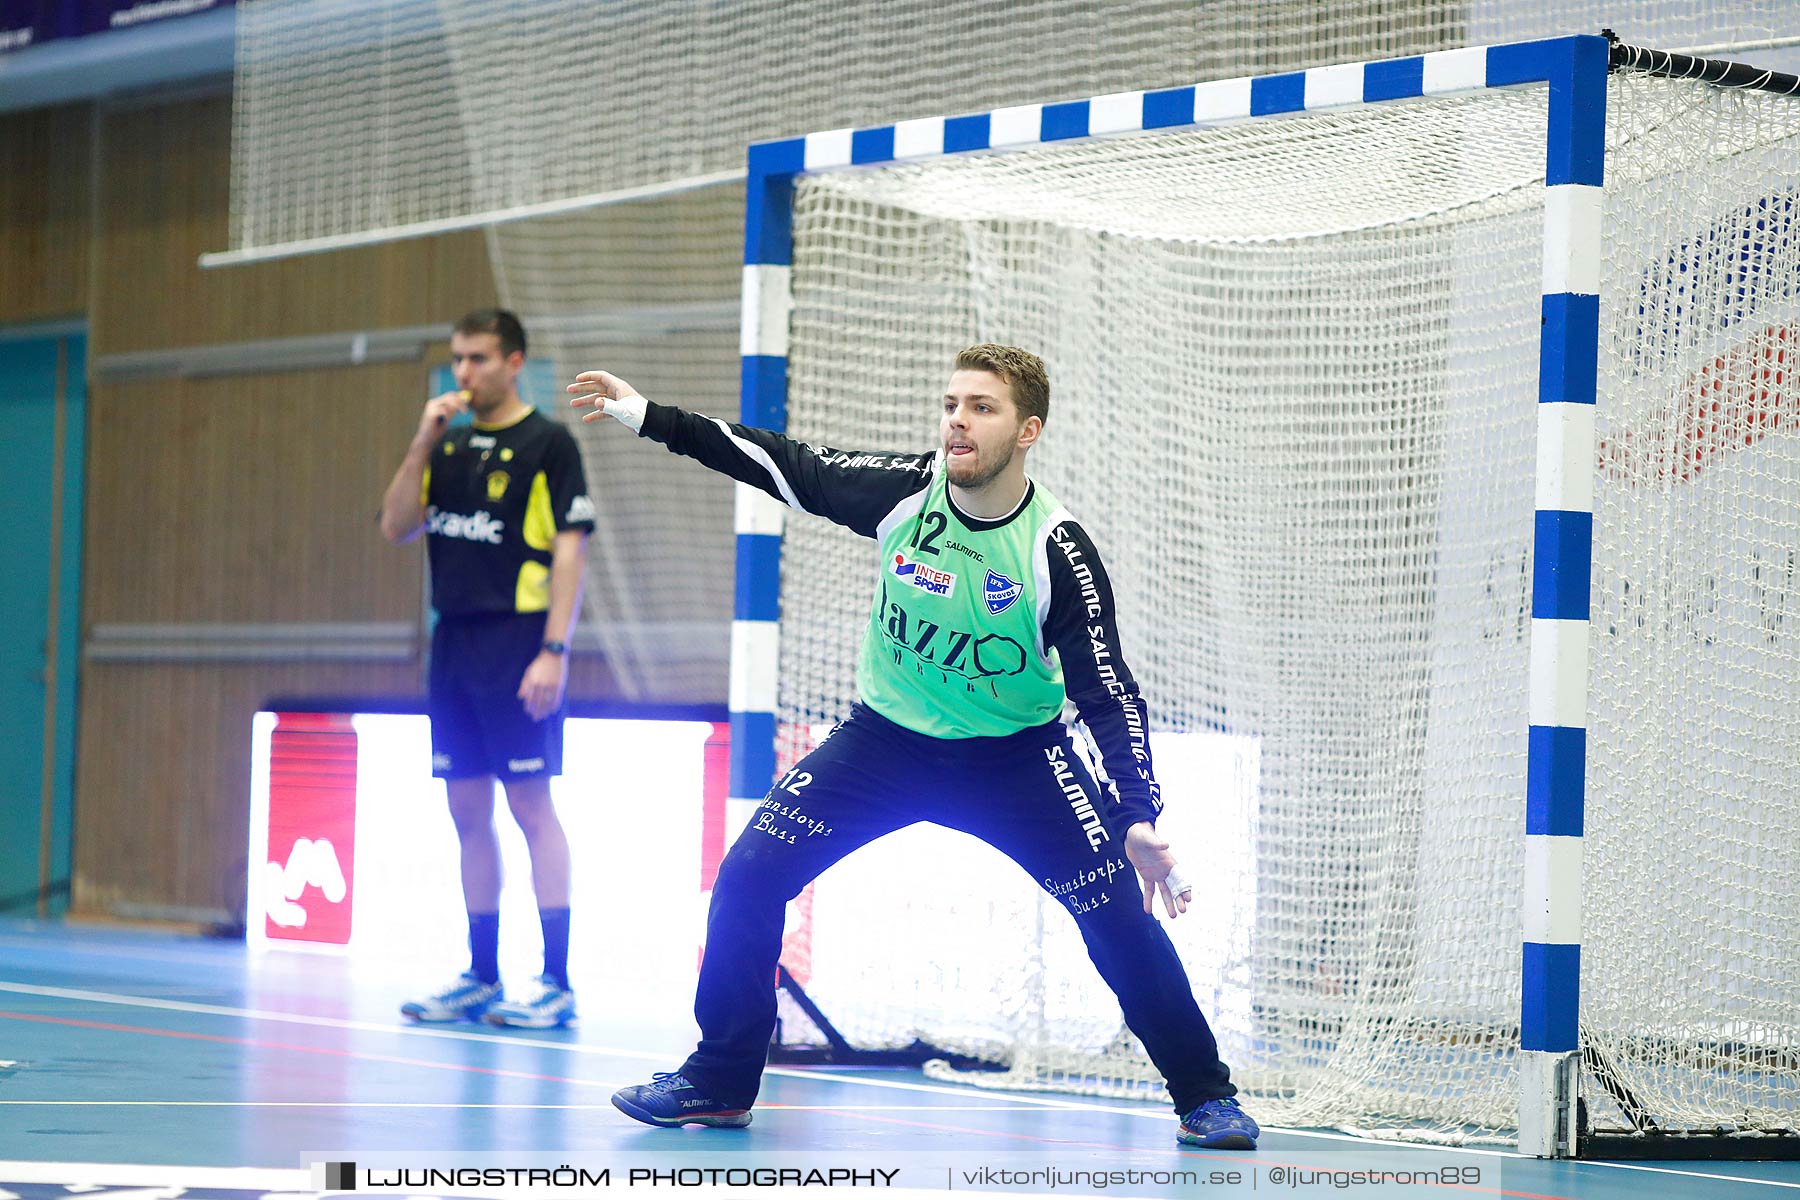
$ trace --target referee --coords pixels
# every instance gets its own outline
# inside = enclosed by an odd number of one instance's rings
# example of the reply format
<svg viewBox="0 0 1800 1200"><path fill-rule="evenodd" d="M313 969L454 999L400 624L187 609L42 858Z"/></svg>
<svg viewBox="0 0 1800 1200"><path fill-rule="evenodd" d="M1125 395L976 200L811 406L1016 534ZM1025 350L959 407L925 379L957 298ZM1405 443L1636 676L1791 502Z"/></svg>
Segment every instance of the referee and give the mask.
<svg viewBox="0 0 1800 1200"><path fill-rule="evenodd" d="M498 1025L539 1028L568 1025L576 1014L567 974L571 853L550 794L550 779L560 773L568 646L578 614L585 566L585 540L595 521L577 445L567 426L521 402L516 383L525 361L526 335L515 314L491 308L470 313L453 326L451 349L457 390L431 399L383 501L379 520L383 535L397 545L427 533L435 622L428 687L434 776L443 778L460 845L461 877L469 924L471 968L446 987L402 1005L402 1014L417 1021L487 1020ZM498 971L500 859L493 814L496 777L528 845L544 943L544 970L530 996L505 1001ZM474 420L453 426L450 420L466 410Z"/></svg>

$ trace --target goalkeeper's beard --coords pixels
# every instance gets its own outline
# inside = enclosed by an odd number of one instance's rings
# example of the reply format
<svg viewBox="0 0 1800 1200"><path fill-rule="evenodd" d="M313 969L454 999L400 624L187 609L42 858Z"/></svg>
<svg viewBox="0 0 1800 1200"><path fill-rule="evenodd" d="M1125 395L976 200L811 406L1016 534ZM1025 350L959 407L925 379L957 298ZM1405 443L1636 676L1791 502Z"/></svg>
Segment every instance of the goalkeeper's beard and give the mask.
<svg viewBox="0 0 1800 1200"><path fill-rule="evenodd" d="M1016 444L1008 443L1002 457L990 465L979 469L977 474L964 478L959 478L956 472L957 462L953 459L949 460L946 471L949 482L962 489L973 491L977 491L992 483L1010 464L1016 451Z"/></svg>

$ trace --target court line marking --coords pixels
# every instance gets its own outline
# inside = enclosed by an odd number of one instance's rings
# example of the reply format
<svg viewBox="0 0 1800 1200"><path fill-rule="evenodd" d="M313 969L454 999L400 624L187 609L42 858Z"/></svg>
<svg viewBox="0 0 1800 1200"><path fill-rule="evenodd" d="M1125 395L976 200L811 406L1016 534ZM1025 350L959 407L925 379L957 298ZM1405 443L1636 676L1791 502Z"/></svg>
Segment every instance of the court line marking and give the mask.
<svg viewBox="0 0 1800 1200"><path fill-rule="evenodd" d="M51 943L45 938L22 937L15 935L0 935L0 947L62 960L81 955L182 966L216 966L222 961L243 962L242 942L210 941L199 945L135 946L111 940L109 935L96 936L83 931L66 943ZM234 946L238 948L235 956L230 952Z"/></svg>
<svg viewBox="0 0 1800 1200"><path fill-rule="evenodd" d="M1721 1181L1733 1183L1744 1183L1796 1190L1800 1190L1800 1181L1790 1181L1763 1179L1751 1176L1738 1176L1665 1168L1635 1163L1594 1160L1571 1160L1580 1163L1614 1168L1622 1170L1674 1175L1690 1178Z"/></svg>
<svg viewBox="0 0 1800 1200"><path fill-rule="evenodd" d="M0 992L249 1020L262 1020L323 1028L551 1049L567 1053L609 1056L652 1062L668 1062L670 1054L561 1041L548 1041L501 1034L489 1034L232 1007L22 983L0 979ZM1426 1150L1539 1162L1514 1151L1493 1148L1445 1146L1369 1138L1333 1132L1270 1126L1265 1130L1295 1137L1416 1151ZM771 1067L764 1073L769 1076L830 1081L892 1090L965 1097L969 1090L942 1085L921 1084L825 1072ZM1800 1190L1800 1183L1630 1163L1577 1159L1568 1161L1573 1166L1616 1169ZM1011 1094L994 1096L1005 1104L1104 1113L1167 1121L1172 1114L1167 1108L1125 1107ZM828 1112L826 1106L781 1106L765 1103L764 1108L806 1108Z"/></svg>
<svg viewBox="0 0 1800 1200"><path fill-rule="evenodd" d="M205 1188L313 1193L310 1170L304 1168L192 1167L154 1164L80 1163L52 1163L32 1161L0 1161L0 1183L24 1183L57 1185L82 1184L112 1187L133 1186Z"/></svg>
<svg viewBox="0 0 1800 1200"><path fill-rule="evenodd" d="M333 1047L295 1045L252 1038L135 1026L37 1014L27 1014L0 1010L0 1018L109 1032L117 1032L317 1055L396 1065L449 1070L500 1077L588 1086L617 1087L618 1083L544 1074L470 1064L420 1059Z"/></svg>
<svg viewBox="0 0 1800 1200"><path fill-rule="evenodd" d="M580 1110L612 1110L612 1104L388 1101L384 1102L333 1101L310 1101L92 1100L0 1099L0 1106L32 1107L47 1106L92 1107L220 1107L243 1108L346 1108ZM771 1105L757 1106L786 1111L958 1112L997 1111L1015 1112L1019 1110L1002 1105L922 1105L914 1106L892 1105Z"/></svg>
<svg viewBox="0 0 1800 1200"><path fill-rule="evenodd" d="M243 1046L483 1074L613 1088L617 1083L527 1073L475 1066L464 1063L421 1060L328 1047L293 1045L251 1038L162 1029L39 1014L23 1014L0 1009L0 1019L12 1019L70 1027ZM871 1122L969 1134L1002 1141L1020 1141L1071 1149L1088 1149L1130 1153L1135 1147L1073 1139L1065 1136L1031 1134L911 1120L899 1117L874 1115L866 1109L852 1110L833 1105L792 1105L770 1104L764 1108L827 1113L836 1112ZM1215 1154L1203 1154L1199 1157L1222 1158ZM1006 1108L1002 1111L1019 1112L1018 1108Z"/></svg>
<svg viewBox="0 0 1800 1200"><path fill-rule="evenodd" d="M509 1034L490 1034L458 1029L440 1029L396 1022L378 1022L261 1010L22 983L0 980L0 992L200 1015L275 1022L327 1029L528 1048L658 1063L685 1057L685 1051L654 1052L565 1041L551 1041ZM765 1074L779 1077L821 1080L966 1098L970 1090L944 1085L920 1084L806 1070L771 1068ZM1012 1105L1095 1111L1096 1105L1047 1097L996 1095L994 1100ZM1168 1118L1173 1115L1167 1108L1106 1110Z"/></svg>
<svg viewBox="0 0 1800 1200"><path fill-rule="evenodd" d="M484 1103L480 1102L422 1102L402 1101L380 1102L328 1101L205 1101L183 1100L47 1100L0 1099L0 1106L29 1107L196 1107L332 1109L488 1109L611 1110L611 1104Z"/></svg>

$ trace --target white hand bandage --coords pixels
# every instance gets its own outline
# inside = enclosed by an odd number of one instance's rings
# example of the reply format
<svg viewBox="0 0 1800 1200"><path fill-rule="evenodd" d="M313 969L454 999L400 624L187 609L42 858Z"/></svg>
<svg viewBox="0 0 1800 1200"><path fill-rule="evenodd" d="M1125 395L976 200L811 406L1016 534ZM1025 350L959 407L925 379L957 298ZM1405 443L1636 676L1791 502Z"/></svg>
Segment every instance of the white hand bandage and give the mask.
<svg viewBox="0 0 1800 1200"><path fill-rule="evenodd" d="M635 394L617 399L609 399L605 401L605 413L636 433L641 433L642 426L647 410L647 401L640 395Z"/></svg>
<svg viewBox="0 0 1800 1200"><path fill-rule="evenodd" d="M1182 876L1178 868L1171 868L1164 881L1173 895L1178 896L1185 894L1191 894L1192 888Z"/></svg>

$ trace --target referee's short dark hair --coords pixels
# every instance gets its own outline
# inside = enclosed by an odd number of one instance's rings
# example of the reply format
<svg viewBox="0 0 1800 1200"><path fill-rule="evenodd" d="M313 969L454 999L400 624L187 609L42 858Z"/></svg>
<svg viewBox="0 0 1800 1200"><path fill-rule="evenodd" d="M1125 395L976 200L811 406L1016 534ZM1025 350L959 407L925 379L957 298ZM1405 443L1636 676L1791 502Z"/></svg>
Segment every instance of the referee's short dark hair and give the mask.
<svg viewBox="0 0 1800 1200"><path fill-rule="evenodd" d="M520 319L511 311L496 308L471 311L456 322L452 332L465 335L482 334L493 334L498 337L503 358L514 352L525 354L527 349L527 338Z"/></svg>

